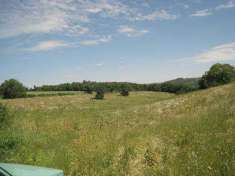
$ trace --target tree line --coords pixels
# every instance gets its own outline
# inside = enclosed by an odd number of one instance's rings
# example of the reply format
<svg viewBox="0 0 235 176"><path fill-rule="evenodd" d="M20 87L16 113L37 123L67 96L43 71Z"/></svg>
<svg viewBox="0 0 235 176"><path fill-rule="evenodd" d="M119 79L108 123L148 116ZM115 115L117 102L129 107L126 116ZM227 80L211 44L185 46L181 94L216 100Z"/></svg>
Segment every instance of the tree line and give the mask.
<svg viewBox="0 0 235 176"><path fill-rule="evenodd" d="M7 80L1 84L0 89L0 94L5 98L18 98L27 96L26 91L83 91L90 94L96 91L96 99L103 99L105 92L120 92L120 94L124 96L128 96L130 91L156 91L174 93L178 94L185 93L197 90L225 84L235 80L235 69L232 65L226 64L221 64L217 63L212 66L201 78L179 78L174 80L168 81L162 83L142 84L133 83L125 82L101 82L87 81L79 82L67 83L56 85L51 85L35 86L29 89L23 86L23 84L18 81L14 79Z"/></svg>

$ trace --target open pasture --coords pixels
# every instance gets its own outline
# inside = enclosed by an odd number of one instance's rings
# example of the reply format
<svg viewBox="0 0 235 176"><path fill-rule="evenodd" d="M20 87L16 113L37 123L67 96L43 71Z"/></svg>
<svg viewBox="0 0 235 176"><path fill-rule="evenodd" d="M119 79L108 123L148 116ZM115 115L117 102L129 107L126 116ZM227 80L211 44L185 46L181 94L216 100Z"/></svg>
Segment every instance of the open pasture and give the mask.
<svg viewBox="0 0 235 176"><path fill-rule="evenodd" d="M60 96L25 98L10 100L0 100L2 104L7 104L10 109L11 119L11 127L1 130L1 135L7 134L11 136L12 146L5 151L5 155L0 157L2 162L13 162L64 169L66 176L85 176L96 175L105 176L117 175L129 176L180 175L193 175L197 176L206 175L234 175L235 163L235 84L228 85L181 95L153 92L131 92L130 96L124 97L116 93L107 93L104 100L93 100L94 95L82 93L78 93L74 95Z"/></svg>

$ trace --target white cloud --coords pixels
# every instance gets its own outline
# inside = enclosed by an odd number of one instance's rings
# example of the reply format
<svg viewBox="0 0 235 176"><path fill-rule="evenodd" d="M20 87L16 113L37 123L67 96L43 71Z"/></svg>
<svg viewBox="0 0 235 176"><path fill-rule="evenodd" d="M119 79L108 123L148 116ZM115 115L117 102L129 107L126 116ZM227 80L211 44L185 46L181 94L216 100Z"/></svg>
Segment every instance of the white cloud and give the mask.
<svg viewBox="0 0 235 176"><path fill-rule="evenodd" d="M235 60L235 42L233 43L223 44L212 48L207 51L200 54L191 58L194 60L196 61L194 62L203 63L215 62L231 60Z"/></svg>
<svg viewBox="0 0 235 176"><path fill-rule="evenodd" d="M62 7L65 9L67 4L58 3L52 3L52 1L42 0L44 1L30 1L22 2L17 0L15 1L9 0L6 9L0 9L2 18L0 21L1 28L0 29L0 38L16 36L21 34L40 33L48 33L56 31L61 31L68 27L67 20L66 18L68 17L67 11L63 10ZM58 7L59 4L62 5Z"/></svg>
<svg viewBox="0 0 235 176"><path fill-rule="evenodd" d="M64 42L65 41L54 40L50 40L48 41L44 41L39 43L31 48L26 49L26 50L31 51L45 51L54 49L56 48L67 47L71 46L69 44Z"/></svg>
<svg viewBox="0 0 235 176"><path fill-rule="evenodd" d="M191 16L198 17L202 17L212 15L212 13L209 9L205 9L203 10L199 10L195 12L192 14L191 15Z"/></svg>
<svg viewBox="0 0 235 176"><path fill-rule="evenodd" d="M158 20L156 19L163 20L174 20L178 17L175 15L170 14L165 10L159 10L161 11L156 11L150 14L146 15L138 14L136 18L134 19L136 20L145 21L143 20L151 21Z"/></svg>
<svg viewBox="0 0 235 176"><path fill-rule="evenodd" d="M147 29L139 30L136 29L129 26L120 26L118 30L116 30L120 33L126 34L128 37L134 37L141 36L149 32Z"/></svg>
<svg viewBox="0 0 235 176"><path fill-rule="evenodd" d="M231 0L227 2L227 3L219 5L215 8L217 10L226 9L235 7L235 0Z"/></svg>
<svg viewBox="0 0 235 176"><path fill-rule="evenodd" d="M84 40L80 42L80 44L85 46L96 45L103 43L106 43L111 41L112 40L112 36L105 36L97 39L91 40Z"/></svg>

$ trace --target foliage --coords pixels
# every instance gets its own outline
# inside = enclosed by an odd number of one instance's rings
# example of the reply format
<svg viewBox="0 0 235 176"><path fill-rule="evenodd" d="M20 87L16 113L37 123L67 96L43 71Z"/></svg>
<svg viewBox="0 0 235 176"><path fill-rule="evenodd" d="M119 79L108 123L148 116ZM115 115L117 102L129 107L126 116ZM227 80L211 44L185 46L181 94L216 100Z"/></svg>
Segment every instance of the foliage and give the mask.
<svg viewBox="0 0 235 176"><path fill-rule="evenodd" d="M140 84L125 82L101 82L87 81L79 82L67 83L56 85L44 85L39 87L35 86L29 91L54 91L52 92L59 91L83 91L90 94L98 89L102 88L104 92L120 92L121 95L128 95L129 91L156 91L173 93L180 94L190 92L197 90L201 88L206 88L219 85L228 83L235 79L235 71L234 67L228 64L216 64L211 67L209 71L204 74L201 78L179 78L161 83L144 84ZM15 92L12 96L8 96L9 98L25 96L25 93L21 94L17 94L15 90L10 92ZM3 95L4 86L2 84L0 91ZM8 80L11 82L16 82L16 80ZM16 88L21 87L18 83ZM6 85L6 80L5 83ZM14 84L16 83L11 83Z"/></svg>
<svg viewBox="0 0 235 176"><path fill-rule="evenodd" d="M21 98L26 96L26 89L23 85L23 84L18 81L14 79L9 79L11 80L7 80L3 82L1 86L1 91L4 99L5 98Z"/></svg>
<svg viewBox="0 0 235 176"><path fill-rule="evenodd" d="M126 86L123 86L121 89L120 94L123 96L129 96L129 92L130 88Z"/></svg>
<svg viewBox="0 0 235 176"><path fill-rule="evenodd" d="M176 93L178 94L185 93L197 90L199 87L198 83L198 79L197 78L193 78L187 79L180 78L175 80L165 82L160 85L160 91L165 92Z"/></svg>
<svg viewBox="0 0 235 176"><path fill-rule="evenodd" d="M228 83L235 79L235 69L232 65L226 64L217 64L219 63L215 64L210 68L208 72L205 73L202 77L199 82L200 86L200 88L204 89L209 87L221 85Z"/></svg>
<svg viewBox="0 0 235 176"><path fill-rule="evenodd" d="M84 88L86 93L91 94L92 94L93 90L92 86L90 85L86 85L85 88Z"/></svg>
<svg viewBox="0 0 235 176"><path fill-rule="evenodd" d="M120 93L122 96L129 96L129 90L127 89L122 89Z"/></svg>
<svg viewBox="0 0 235 176"><path fill-rule="evenodd" d="M98 88L96 91L95 99L104 99L104 89L102 88Z"/></svg>
<svg viewBox="0 0 235 176"><path fill-rule="evenodd" d="M36 86L31 90L36 91L84 91L88 93L90 93L97 90L98 88L102 87L102 90L103 88L105 92L120 92L123 86L127 86L128 87L132 90L138 91L142 91L147 90L147 87L149 87L145 84L139 84L124 82L98 82L88 81L85 81L81 82L76 82L63 84L55 85L45 85L40 87L36 87Z"/></svg>
<svg viewBox="0 0 235 176"><path fill-rule="evenodd" d="M99 82L83 81L82 83L76 82L69 84L69 83L57 85L45 85L40 87L36 87L36 86L31 90L36 91L84 91L90 94L94 91L101 87L106 92L118 92L122 93L123 89L128 89L128 91L159 91L175 93L183 93L191 91L196 90L199 88L198 82L198 78L190 78L186 79L182 78L178 78L178 79L173 80L162 83L144 84L140 84L124 82Z"/></svg>

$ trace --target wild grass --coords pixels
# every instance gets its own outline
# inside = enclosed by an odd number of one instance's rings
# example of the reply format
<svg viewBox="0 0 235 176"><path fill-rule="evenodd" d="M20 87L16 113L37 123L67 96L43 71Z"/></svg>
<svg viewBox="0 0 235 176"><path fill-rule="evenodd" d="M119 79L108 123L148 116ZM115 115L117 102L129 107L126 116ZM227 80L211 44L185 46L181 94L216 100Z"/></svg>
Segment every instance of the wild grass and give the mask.
<svg viewBox="0 0 235 176"><path fill-rule="evenodd" d="M11 126L2 130L2 134L9 134L17 144L12 148L6 148L10 151L1 158L1 162L13 162L59 168L64 170L66 176L116 176L153 176L157 175L164 176L200 176L204 175L215 176L235 176L235 84L223 86L177 96L173 94L150 92L131 92L130 96L124 97L114 93L105 95L105 99L101 101L92 99L93 95L81 93L66 96L38 97L10 100L0 100L10 108L11 118Z"/></svg>

